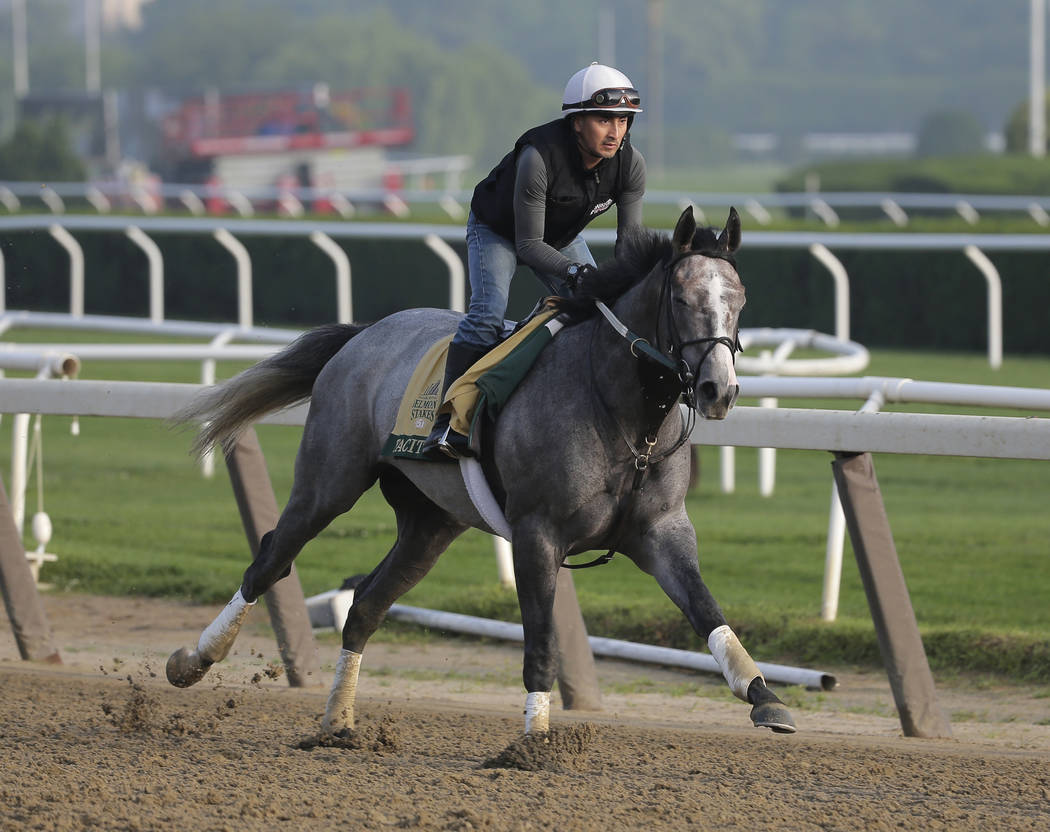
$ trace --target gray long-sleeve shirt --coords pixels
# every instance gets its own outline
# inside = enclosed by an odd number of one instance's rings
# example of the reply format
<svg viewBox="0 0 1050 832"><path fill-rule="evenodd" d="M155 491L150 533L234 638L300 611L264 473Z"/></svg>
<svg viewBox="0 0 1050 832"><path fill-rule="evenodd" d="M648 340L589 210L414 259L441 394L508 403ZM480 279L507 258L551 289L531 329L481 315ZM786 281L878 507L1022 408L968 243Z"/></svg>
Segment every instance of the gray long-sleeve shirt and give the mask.
<svg viewBox="0 0 1050 832"><path fill-rule="evenodd" d="M513 204L515 223L516 253L520 261L542 274L563 274L572 261L543 241L547 185L547 170L541 155L532 145L522 149L517 162ZM626 172L623 190L616 204L618 240L628 227L641 225L642 219L642 200L644 195L646 170L643 155L634 147L631 166Z"/></svg>

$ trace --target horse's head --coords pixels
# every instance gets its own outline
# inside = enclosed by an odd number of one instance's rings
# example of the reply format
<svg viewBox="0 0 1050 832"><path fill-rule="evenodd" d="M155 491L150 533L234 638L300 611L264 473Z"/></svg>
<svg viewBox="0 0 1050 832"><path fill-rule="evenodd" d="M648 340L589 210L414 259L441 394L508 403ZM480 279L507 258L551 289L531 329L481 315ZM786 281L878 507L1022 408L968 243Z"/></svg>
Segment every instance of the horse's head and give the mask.
<svg viewBox="0 0 1050 832"><path fill-rule="evenodd" d="M731 207L725 227L716 235L712 229L698 229L690 206L679 217L672 240L675 255L667 266L661 339L670 339L667 348L689 368L683 372L691 373L695 408L703 418L724 419L736 401L739 391L734 361L737 348L738 319L745 302L745 290L736 270L733 254L740 245L741 227L738 213Z"/></svg>
<svg viewBox="0 0 1050 832"><path fill-rule="evenodd" d="M739 215L732 207L724 229L698 228L691 207L682 212L672 237L639 227L627 230L614 260L606 263L582 282L573 297L557 299L556 306L568 319L583 320L600 310L620 336L630 341L630 353L650 371L652 401L669 405L682 394L703 418L724 419L737 399L739 388L734 365L737 344L738 319L745 300L744 288L736 272L733 254L740 245L741 229ZM612 312L605 304L614 304Z"/></svg>

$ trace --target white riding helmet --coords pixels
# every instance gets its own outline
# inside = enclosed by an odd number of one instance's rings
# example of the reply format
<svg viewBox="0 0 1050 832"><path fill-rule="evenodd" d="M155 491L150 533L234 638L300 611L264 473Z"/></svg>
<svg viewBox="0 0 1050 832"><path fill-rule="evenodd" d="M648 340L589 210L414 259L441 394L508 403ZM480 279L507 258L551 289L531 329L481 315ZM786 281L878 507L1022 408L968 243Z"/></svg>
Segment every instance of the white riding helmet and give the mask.
<svg viewBox="0 0 1050 832"><path fill-rule="evenodd" d="M564 90L562 110L563 116L584 112L609 112L633 115L642 112L640 94L626 75L611 67L594 62L574 74L569 80Z"/></svg>

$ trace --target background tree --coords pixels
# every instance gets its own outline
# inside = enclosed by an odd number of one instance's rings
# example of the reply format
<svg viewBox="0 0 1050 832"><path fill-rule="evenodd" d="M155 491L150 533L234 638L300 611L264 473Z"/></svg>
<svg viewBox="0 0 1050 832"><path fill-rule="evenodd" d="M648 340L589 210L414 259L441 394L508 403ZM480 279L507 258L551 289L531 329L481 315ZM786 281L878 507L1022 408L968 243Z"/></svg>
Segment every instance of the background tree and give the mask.
<svg viewBox="0 0 1050 832"><path fill-rule="evenodd" d="M979 154L985 151L984 131L979 121L970 113L959 110L942 110L931 113L923 119L919 127L916 152L916 156L923 157Z"/></svg>
<svg viewBox="0 0 1050 832"><path fill-rule="evenodd" d="M85 168L72 146L69 131L64 121L57 119L38 122L22 119L8 140L0 145L0 180L23 181L79 181L85 178Z"/></svg>
<svg viewBox="0 0 1050 832"><path fill-rule="evenodd" d="M1006 151L1012 153L1029 153L1029 101L1025 100L1011 112L1004 129ZM1050 92L1048 92L1044 103L1046 124L1050 125ZM1047 147L1050 151L1050 131L1048 131Z"/></svg>
<svg viewBox="0 0 1050 832"><path fill-rule="evenodd" d="M650 101L654 92L649 75L647 4L633 0L534 0L530 2L447 0L154 0L144 6L144 28L137 32L106 32L103 45L103 81L107 88L142 94L153 88L172 94L199 94L205 87L271 89L325 81L335 88L397 83L414 91L420 153L465 152L485 167L526 126L557 114L558 97L566 78L589 61L607 57L631 77ZM763 131L789 136L822 130L849 131L911 130L928 113L939 108L970 111L983 125L1004 123L1014 103L1024 98L1027 82L1027 18L975 0L881 0L797 0L792 4L769 0L664 0L662 68L667 159L689 160L733 133ZM28 4L31 90L82 90L84 71L78 5L67 0L35 0ZM0 126L0 136L13 126L9 49L0 47ZM599 44L600 21L615 19L614 43ZM648 120L639 118L633 134L645 153ZM0 44L10 44L10 16L0 12Z"/></svg>

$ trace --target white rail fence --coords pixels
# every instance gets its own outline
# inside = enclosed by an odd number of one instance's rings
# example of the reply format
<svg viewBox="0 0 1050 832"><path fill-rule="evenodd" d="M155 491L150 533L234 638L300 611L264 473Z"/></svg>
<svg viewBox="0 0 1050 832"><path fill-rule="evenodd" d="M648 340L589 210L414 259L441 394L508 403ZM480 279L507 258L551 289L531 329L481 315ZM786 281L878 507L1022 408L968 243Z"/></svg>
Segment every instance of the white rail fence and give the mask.
<svg viewBox="0 0 1050 832"><path fill-rule="evenodd" d="M175 336L191 335L210 338L208 344L104 344L98 343L0 344L0 376L4 369L32 370L42 377L75 376L81 361L201 361L201 383L210 385L216 381L216 361L260 361L300 333L293 330L188 322L135 319L116 316L72 315L21 311L0 316L0 335L9 330L26 327ZM737 361L740 372L785 375L834 375L860 372L868 365L869 355L863 346L809 330L760 328L740 330L739 337L744 347L775 346L776 350L763 350L756 356L743 356ZM14 425L11 504L17 529L23 529L25 512L26 463L29 443L28 414L16 414ZM762 496L772 496L775 479L775 449L763 448L759 453L759 475ZM735 488L735 459L733 447L722 447L720 461L722 490L730 494ZM513 587L514 581L509 544L497 537L496 546L501 583ZM830 353L829 357L792 358L792 353L802 347ZM205 477L214 474L214 456L210 453L203 458L202 467ZM776 398L762 398L762 406L776 407ZM235 340L257 340L265 344L235 344Z"/></svg>
<svg viewBox="0 0 1050 832"><path fill-rule="evenodd" d="M84 278L83 253L72 231L109 231L126 235L148 252L151 319L160 320L163 315L163 258L159 249L147 242L150 234L165 233L203 234L213 236L230 251L235 264L238 293L238 319L242 327L251 327L253 322L251 260L238 237L255 235L307 237L332 260L337 289L337 321L352 320L352 294L350 260L334 238L406 240L423 241L442 263L448 278L448 308L464 310L466 285L462 260L448 242L463 240L463 227L404 223L316 222L164 217L130 218L111 216L0 216L0 232L47 231L69 252L70 314L83 316ZM841 340L849 340L849 280L846 271L831 249L901 251L922 250L962 252L975 265L986 287L988 363L995 369L1002 365L1002 281L987 252L1016 251L1050 252L1050 236L1021 234L956 234L773 232L754 231L747 235L747 247L809 251L831 273L834 308L834 335ZM600 229L584 232L587 241L611 246L615 241L615 231ZM4 282L0 280L0 315L7 309ZM0 279L4 274L3 256L0 252Z"/></svg>
<svg viewBox="0 0 1050 832"><path fill-rule="evenodd" d="M70 254L70 315L23 311L5 312L2 256L0 252L0 333L18 326L95 329L209 337L208 345L123 345L75 344L51 345L34 356L25 345L10 345L0 353L8 368L35 369L42 378L53 375L71 359L201 360L203 384L215 381L215 360L257 361L297 335L297 331L253 326L251 260L238 236L257 235L308 236L333 262L337 287L337 320L353 320L349 257L332 236L422 240L443 264L448 276L450 309L465 309L465 277L462 260L446 241L463 237L461 227L378 223L306 223L269 220L226 220L153 217L129 226L127 218L72 216L59 218L20 216L0 219L0 230L30 231L45 230ZM741 377L743 396L759 398L763 408L777 407L777 397L813 397L798 381L769 377L855 373L867 367L868 353L863 347L849 340L849 276L827 246L845 248L958 250L976 265L988 288L988 356L993 368L1002 365L1001 289L998 275L984 251L1050 249L1050 240L1035 235L925 234L837 234L806 232L751 232L747 244L756 247L805 248L830 271L834 296L835 338L806 330L760 329L741 331L744 346L769 345L777 348L739 358L740 371L765 375L761 378ZM238 290L238 325L163 320L163 256L148 233L210 234L230 252L235 264ZM84 257L71 230L121 232L146 253L149 267L150 319L84 315ZM837 602L837 578L844 536L842 515L834 488L826 557L827 565L822 615L834 619ZM900 390L916 383L900 379L892 394L881 379L881 392L858 392L857 379L822 379L849 393L833 393L827 385L820 397L842 396L865 399L864 411L878 411L883 401L900 401ZM767 442L759 448L760 490L765 496L772 494L776 446ZM741 443L722 443L722 489L728 493L734 489L733 449ZM833 353L833 358L792 358L792 352L801 347ZM614 232L598 230L586 233L591 242L612 244ZM16 434L28 435L28 413L16 415ZM21 482L12 482L13 498L24 502L24 463ZM985 406L984 393L954 402L974 406ZM1016 395L1005 406L1027 408ZM501 575L509 554L500 550ZM232 340L257 342L261 345L231 344ZM1049 409L1041 398L1034 409ZM205 472L210 473L212 460L205 460ZM23 447L13 463L24 457Z"/></svg>
<svg viewBox="0 0 1050 832"><path fill-rule="evenodd" d="M373 206L402 217L410 215L413 205L438 206L454 221L465 217L472 193L458 188L454 175L446 188L363 188L343 190L329 188L268 186L240 188L218 184L107 183L59 182L42 186L36 182L0 182L0 203L10 213L38 210L42 206L55 215L66 213L68 202L88 206L103 215L117 209L133 208L147 215L175 207L197 216L230 210L243 218L274 211L288 215L301 215L307 206L346 218L354 216L358 206ZM1050 227L1050 198L1038 196L973 194L808 191L779 193L715 192L652 190L646 193L646 201L653 204L695 207L702 214L704 208L723 210L731 205L741 206L762 226L772 221L771 210L805 210L832 228L840 225L839 211L861 209L880 212L900 228L909 225L911 212L940 212L957 215L970 224L979 223L982 213L1009 213L1027 216L1040 227ZM465 157L451 157L441 162L451 170L465 171L470 161ZM404 173L417 174L429 171L413 171L405 166Z"/></svg>
<svg viewBox="0 0 1050 832"><path fill-rule="evenodd" d="M837 442L848 445L853 440L840 432L859 423L867 427L855 440L866 443L852 450L960 456L1043 459L1050 458L1050 449L1036 447L1040 430L1050 427L1050 420L1011 417L941 416L931 419L928 414L886 413L880 411L889 402L1030 410L1050 414L1050 390L1041 389L915 381L911 379L876 377L846 378L786 378L741 376L741 396L776 402L779 398L814 399L852 399L864 402L854 417L866 417L857 423L817 414L836 414L840 411L818 411L788 410L771 435L774 441L758 449L760 453L771 447L799 447L799 441L807 441L805 430L813 430L809 446ZM845 532L845 517L837 488L832 484L826 548L821 617L830 622L837 617ZM771 494L770 473L763 471L760 455L760 491ZM721 428L714 423L700 423L692 435L696 444L698 431L717 433ZM775 440L780 434L793 437L786 446ZM732 441L727 446L752 445L752 441ZM729 421L734 421L745 408L736 408ZM1029 435L1024 425L1028 422L1038 427ZM992 425L1002 434L982 431ZM902 430L900 436L884 433L888 431ZM747 429L741 436L752 437ZM800 423L800 414L809 414ZM846 448L830 447L830 452Z"/></svg>
<svg viewBox="0 0 1050 832"><path fill-rule="evenodd" d="M1050 390L947 384L871 377L854 379L745 377L741 379L743 395L864 398L868 405L857 411L737 407L730 418L721 422L699 421L691 436L693 444L851 452L896 453L1020 459L1050 460L1050 418L878 412L884 401L917 401L946 404L976 404L1037 410L1050 413ZM41 379L0 379L0 410L7 413L81 416L167 418L201 389L200 385L109 381L64 381ZM833 620L837 609L842 545L839 540L837 558L832 554L830 533L822 603L822 617ZM268 417L263 423L302 426L306 411L305 405Z"/></svg>

